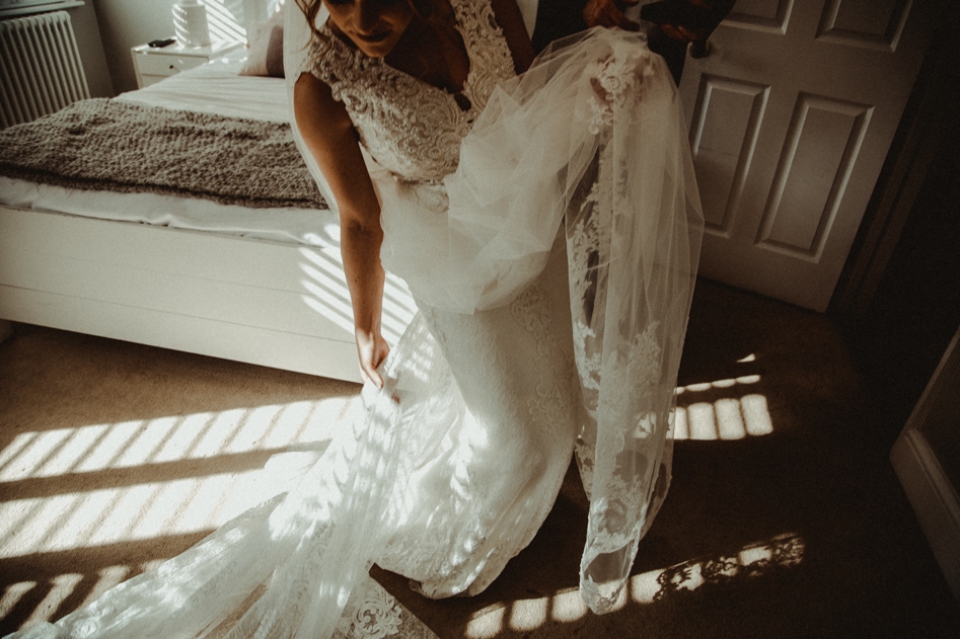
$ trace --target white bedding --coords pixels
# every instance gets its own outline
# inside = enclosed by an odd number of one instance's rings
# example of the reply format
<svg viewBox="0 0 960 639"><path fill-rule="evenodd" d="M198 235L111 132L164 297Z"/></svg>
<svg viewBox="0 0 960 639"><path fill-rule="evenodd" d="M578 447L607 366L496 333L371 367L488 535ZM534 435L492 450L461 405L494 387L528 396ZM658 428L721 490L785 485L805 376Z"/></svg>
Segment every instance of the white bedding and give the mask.
<svg viewBox="0 0 960 639"><path fill-rule="evenodd" d="M0 204L18 208L50 211L89 217L227 234L245 237L320 246L335 246L339 240L337 215L329 210L278 208L252 209L234 205L225 205L207 200L164 195L77 190L0 177ZM290 113L284 79L239 76L243 52L239 55L229 56L181 73L146 88L123 94L117 98L146 105L281 122L288 121Z"/></svg>
<svg viewBox="0 0 960 639"><path fill-rule="evenodd" d="M122 94L118 99L154 106L183 109L216 114L232 117L242 117L279 122L288 122L290 110L287 100L285 80L271 77L239 76L245 55L244 49L240 49L232 56L226 56L170 77L160 82L142 89Z"/></svg>

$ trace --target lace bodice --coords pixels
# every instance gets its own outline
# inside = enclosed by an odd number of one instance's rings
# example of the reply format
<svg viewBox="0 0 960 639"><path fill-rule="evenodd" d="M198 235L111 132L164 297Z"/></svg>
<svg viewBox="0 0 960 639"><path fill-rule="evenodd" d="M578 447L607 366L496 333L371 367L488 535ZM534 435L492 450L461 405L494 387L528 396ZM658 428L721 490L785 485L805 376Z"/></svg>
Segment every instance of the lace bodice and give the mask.
<svg viewBox="0 0 960 639"><path fill-rule="evenodd" d="M371 58L339 38L325 25L319 26L319 34L313 38L306 69L330 87L334 98L344 104L359 134L361 142L377 163L406 182L437 182L457 168L461 139L468 133L498 83L515 75L513 59L501 30L497 24L489 0L451 0L460 34L463 39L470 62L470 69L461 93L469 102L469 109L461 108L454 94L428 84L390 66L381 58Z"/></svg>

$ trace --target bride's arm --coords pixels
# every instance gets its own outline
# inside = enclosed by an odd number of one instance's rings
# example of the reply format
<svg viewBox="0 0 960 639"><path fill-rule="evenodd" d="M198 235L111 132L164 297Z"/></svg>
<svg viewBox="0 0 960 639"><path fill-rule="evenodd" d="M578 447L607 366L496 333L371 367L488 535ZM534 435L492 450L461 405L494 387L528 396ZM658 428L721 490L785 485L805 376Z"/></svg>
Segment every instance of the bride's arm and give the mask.
<svg viewBox="0 0 960 639"><path fill-rule="evenodd" d="M515 69L518 74L527 70L535 57L535 53L525 26L521 12L515 0L490 0L498 25L501 27L514 60Z"/></svg>
<svg viewBox="0 0 960 639"><path fill-rule="evenodd" d="M380 223L380 206L360 149L356 132L344 106L335 100L328 86L309 73L302 73L294 87L294 111L297 125L305 143L328 182L339 209L341 232L341 249L346 277L351 296L360 365L363 376L382 387L383 382L376 369L390 351L381 333L381 317L384 275L379 256L383 235Z"/></svg>

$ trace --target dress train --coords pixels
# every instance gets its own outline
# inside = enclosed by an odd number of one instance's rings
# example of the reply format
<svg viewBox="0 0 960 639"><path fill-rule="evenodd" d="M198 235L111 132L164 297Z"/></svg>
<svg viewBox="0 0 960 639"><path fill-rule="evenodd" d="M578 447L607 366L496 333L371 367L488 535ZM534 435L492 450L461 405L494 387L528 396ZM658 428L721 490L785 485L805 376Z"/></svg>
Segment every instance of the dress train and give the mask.
<svg viewBox="0 0 960 639"><path fill-rule="evenodd" d="M642 537L664 497L669 477L669 438L675 381L697 265L702 218L676 93L663 62L647 50L640 36L596 29L545 54L527 74L499 89L465 141L459 170L445 184L450 197L448 228L430 229L413 243L385 245L395 271L407 280L423 308L383 366L384 390L364 388L365 417L342 431L295 488L238 517L178 557L105 593L98 601L54 623L34 627L16 638L194 638L323 639L345 631L343 621L355 618L359 589L373 560L413 573L427 595L480 591L531 537L551 506L574 444L590 503L588 539L581 564L581 594L593 610L604 613L617 602ZM423 215L423 200L408 192L391 199L389 182L380 183L386 229L392 214ZM557 279L555 238L562 223L566 240L568 312L555 311ZM437 532L425 561L410 560L411 533ZM515 370L505 368L503 355L527 361ZM521 433L511 432L520 418L534 426ZM526 468L522 462L540 457L549 462ZM577 392L563 391L573 379Z"/></svg>

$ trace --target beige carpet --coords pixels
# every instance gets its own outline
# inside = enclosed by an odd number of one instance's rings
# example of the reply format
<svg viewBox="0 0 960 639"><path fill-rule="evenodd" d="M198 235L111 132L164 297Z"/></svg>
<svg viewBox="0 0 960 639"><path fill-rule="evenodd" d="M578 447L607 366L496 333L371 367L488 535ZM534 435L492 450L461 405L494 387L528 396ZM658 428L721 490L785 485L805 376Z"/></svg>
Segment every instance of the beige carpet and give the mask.
<svg viewBox="0 0 960 639"><path fill-rule="evenodd" d="M671 494L653 529L641 545L629 587L617 612L599 618L584 610L576 591L579 556L585 533L585 499L572 472L542 532L487 592L477 597L429 602L410 592L402 578L374 569L374 576L442 638L639 637L960 637L960 608L947 589L886 457L904 417L873 400L840 331L825 317L703 281L698 289L681 374L680 421ZM19 325L0 350L0 636L38 620L58 618L111 585L181 551L234 514L278 488L275 479L284 464L268 464L281 450L321 450L335 425L357 407L355 385L42 328Z"/></svg>

